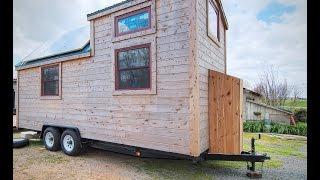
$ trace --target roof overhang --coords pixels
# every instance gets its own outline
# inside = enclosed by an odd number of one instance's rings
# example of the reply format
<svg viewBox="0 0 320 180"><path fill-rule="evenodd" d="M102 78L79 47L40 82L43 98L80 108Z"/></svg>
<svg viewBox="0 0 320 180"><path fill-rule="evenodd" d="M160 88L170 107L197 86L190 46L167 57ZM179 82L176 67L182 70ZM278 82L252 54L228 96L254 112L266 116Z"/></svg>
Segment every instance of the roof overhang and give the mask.
<svg viewBox="0 0 320 180"><path fill-rule="evenodd" d="M129 7L140 4L151 0L126 0L121 2L105 8L94 12L89 14L87 14L87 20L90 21L97 18L116 12ZM226 29L227 31L229 27L227 20L222 4L221 0L217 0L217 2L219 6L220 11L222 14L222 19Z"/></svg>
<svg viewBox="0 0 320 180"><path fill-rule="evenodd" d="M226 29L227 31L229 28L228 22L223 8L221 0L217 0L218 6L219 4L220 11L222 14L222 19Z"/></svg>
<svg viewBox="0 0 320 180"><path fill-rule="evenodd" d="M105 8L94 12L89 14L87 14L87 20L89 21L103 16L108 15L115 12L120 11L120 10L128 8L132 6L140 4L151 0L126 0L121 2Z"/></svg>
<svg viewBox="0 0 320 180"><path fill-rule="evenodd" d="M87 43L80 48L69 51L51 55L35 59L30 60L23 62L19 62L15 67L16 71L21 70L39 66L55 63L71 60L87 57L89 57L91 56L90 47L90 41L87 42Z"/></svg>

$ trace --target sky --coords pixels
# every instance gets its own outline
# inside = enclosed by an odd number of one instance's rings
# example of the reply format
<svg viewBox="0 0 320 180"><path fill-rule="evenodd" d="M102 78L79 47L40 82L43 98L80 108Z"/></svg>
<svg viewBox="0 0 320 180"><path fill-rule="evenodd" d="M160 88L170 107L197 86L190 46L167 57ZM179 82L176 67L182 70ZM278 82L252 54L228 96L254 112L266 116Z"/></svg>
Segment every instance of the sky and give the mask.
<svg viewBox="0 0 320 180"><path fill-rule="evenodd" d="M246 87L253 88L256 82L257 83L262 72L267 68L271 66L278 70L281 77L286 78L289 84L298 86L303 92L302 97L307 97L307 1L301 0L222 0L223 5L229 25L229 29L227 32L227 73L240 78L244 80ZM89 35L88 31L89 23L87 20L87 14L122 1L123 0L72 0L68 1L62 0L13 0L13 63L14 65L21 60L45 54L55 53L64 49L81 47L83 43ZM14 77L17 75L14 70ZM60 41L63 39L67 41Z"/></svg>

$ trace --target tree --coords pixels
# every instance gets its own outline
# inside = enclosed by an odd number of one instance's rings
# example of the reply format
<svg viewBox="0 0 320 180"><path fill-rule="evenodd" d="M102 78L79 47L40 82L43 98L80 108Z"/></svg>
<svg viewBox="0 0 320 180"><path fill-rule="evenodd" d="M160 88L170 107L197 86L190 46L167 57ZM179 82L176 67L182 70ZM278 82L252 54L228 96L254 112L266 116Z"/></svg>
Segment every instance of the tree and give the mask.
<svg viewBox="0 0 320 180"><path fill-rule="evenodd" d="M270 66L266 68L266 69L263 73L259 75L259 81L254 87L254 91L258 92L264 96L264 100L267 105L276 106L283 106L285 102L290 94L292 88L288 85L286 80L284 77L282 81L281 81L278 74L280 74L271 66Z"/></svg>
<svg viewBox="0 0 320 180"><path fill-rule="evenodd" d="M302 90L296 85L294 85L292 89L293 91L294 104L296 104L297 100L301 95L302 94Z"/></svg>

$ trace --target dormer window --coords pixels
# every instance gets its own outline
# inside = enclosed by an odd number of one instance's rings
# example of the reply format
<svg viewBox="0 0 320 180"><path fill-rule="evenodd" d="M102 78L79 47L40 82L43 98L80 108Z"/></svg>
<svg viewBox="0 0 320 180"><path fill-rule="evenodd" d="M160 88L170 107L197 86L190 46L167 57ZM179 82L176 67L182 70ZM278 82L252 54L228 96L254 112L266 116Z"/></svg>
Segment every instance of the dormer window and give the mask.
<svg viewBox="0 0 320 180"><path fill-rule="evenodd" d="M219 13L218 9L212 0L208 0L208 9L207 14L208 18L207 19L207 27L208 35L212 40L220 42L219 27Z"/></svg>
<svg viewBox="0 0 320 180"><path fill-rule="evenodd" d="M150 6L145 8L115 17L115 36L119 36L136 32L144 30L151 28L151 8Z"/></svg>

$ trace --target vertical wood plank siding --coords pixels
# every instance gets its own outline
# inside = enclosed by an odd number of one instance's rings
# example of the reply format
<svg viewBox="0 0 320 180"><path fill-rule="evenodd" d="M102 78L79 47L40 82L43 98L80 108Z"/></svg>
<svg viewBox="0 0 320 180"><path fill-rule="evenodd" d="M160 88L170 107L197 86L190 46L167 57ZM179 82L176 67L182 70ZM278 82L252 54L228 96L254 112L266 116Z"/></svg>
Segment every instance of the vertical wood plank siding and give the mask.
<svg viewBox="0 0 320 180"><path fill-rule="evenodd" d="M43 123L74 126L78 127L82 137L86 138L112 142L190 155L189 108L190 87L189 82L189 32L190 0L181 0L171 1L155 0L156 23L157 31L147 35L116 42L112 41L112 32L114 17L123 13L130 12L133 7L119 11L113 14L104 16L94 20L91 29L95 31L91 34L94 49L92 57L62 62L62 98L58 100L40 99L39 94L41 86L38 67L19 71L19 117L20 127L41 130ZM142 41L148 41L148 39L156 39L156 56L157 90L155 95L113 95L114 57L114 47L116 43L126 48L126 44L138 44ZM199 53L203 55L202 49ZM198 43L200 47L202 43Z"/></svg>
<svg viewBox="0 0 320 180"><path fill-rule="evenodd" d="M209 142L210 147L209 149L209 153L216 154L239 154L242 150L242 120L241 115L242 97L242 82L240 79L215 71L210 70L209 75L209 92L208 96L209 104L209 127L210 125Z"/></svg>

